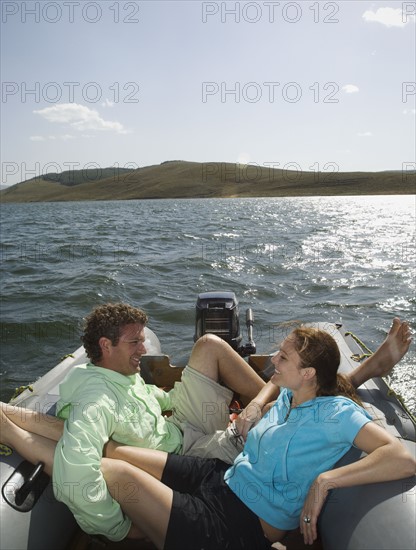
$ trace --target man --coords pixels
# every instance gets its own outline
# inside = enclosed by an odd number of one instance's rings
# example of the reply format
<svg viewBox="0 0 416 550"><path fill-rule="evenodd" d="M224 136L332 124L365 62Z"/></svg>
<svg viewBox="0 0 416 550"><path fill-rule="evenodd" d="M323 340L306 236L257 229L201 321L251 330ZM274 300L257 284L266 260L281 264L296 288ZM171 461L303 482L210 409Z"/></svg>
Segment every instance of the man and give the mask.
<svg viewBox="0 0 416 550"><path fill-rule="evenodd" d="M132 535L131 524L108 492L100 468L104 445L111 439L120 443L177 453L216 457L231 463L239 452L250 427L261 415L261 409L277 396L274 384L266 384L230 346L216 336L206 335L196 342L180 382L168 393L154 386L146 385L139 375L141 356L146 352L144 328L148 318L143 311L124 304L108 304L97 308L87 317L82 340L91 363L74 369L60 387L60 399L57 405L58 416L67 420L63 429L62 422L27 410L23 418L21 409L5 405L2 409L15 424L7 423L9 436L2 437L3 443L10 444L26 458L34 462L42 459L53 476L55 496L68 505L82 529L89 533L102 534L111 540L119 540ZM395 319L387 339L377 351L351 374L350 379L356 387L372 377L385 375L405 354L410 344L409 326ZM228 409L234 391L245 396L250 402L238 421L238 433L227 428L229 420ZM173 415L167 418L161 413L170 409ZM32 433L43 436L40 440Z"/></svg>

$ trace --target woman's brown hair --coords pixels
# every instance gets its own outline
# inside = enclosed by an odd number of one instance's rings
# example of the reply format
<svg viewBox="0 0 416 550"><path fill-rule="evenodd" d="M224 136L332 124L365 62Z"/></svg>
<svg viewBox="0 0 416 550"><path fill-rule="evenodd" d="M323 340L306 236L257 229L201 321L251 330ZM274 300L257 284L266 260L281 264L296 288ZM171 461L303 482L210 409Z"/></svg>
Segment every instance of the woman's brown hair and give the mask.
<svg viewBox="0 0 416 550"><path fill-rule="evenodd" d="M293 330L290 336L293 340L294 347L300 357L301 363L300 368L306 368L311 367L315 369L317 382L317 396L334 396L341 395L349 398L360 404L361 404L354 388L347 378L338 372L341 357L339 349L335 340L329 333L324 330L318 329L311 327L300 327Z"/></svg>

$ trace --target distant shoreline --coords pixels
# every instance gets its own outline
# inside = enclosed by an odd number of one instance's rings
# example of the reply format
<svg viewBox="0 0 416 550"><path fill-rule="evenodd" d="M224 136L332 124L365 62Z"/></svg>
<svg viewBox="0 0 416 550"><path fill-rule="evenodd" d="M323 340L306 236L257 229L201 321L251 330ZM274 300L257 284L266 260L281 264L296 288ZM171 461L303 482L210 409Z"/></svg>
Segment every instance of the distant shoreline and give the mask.
<svg viewBox="0 0 416 550"><path fill-rule="evenodd" d="M253 165L241 165L234 163L199 163L183 161L168 161L161 164L132 170L111 168L101 170L97 178L97 171L91 170L64 172L31 179L12 186L0 191L0 203L11 203L89 201L118 200L133 200L224 198L354 196L389 195L416 195L416 171L350 172L309 172L281 170Z"/></svg>

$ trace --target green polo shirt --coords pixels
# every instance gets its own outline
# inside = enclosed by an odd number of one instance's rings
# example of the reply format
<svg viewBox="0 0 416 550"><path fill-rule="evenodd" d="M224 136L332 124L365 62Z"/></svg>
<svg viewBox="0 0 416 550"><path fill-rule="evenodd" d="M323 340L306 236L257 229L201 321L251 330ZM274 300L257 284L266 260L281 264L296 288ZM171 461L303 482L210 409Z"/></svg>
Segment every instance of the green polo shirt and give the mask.
<svg viewBox="0 0 416 550"><path fill-rule="evenodd" d="M90 364L75 367L60 386L60 399L57 404L57 415L66 420L63 435L58 443L55 451L53 473L53 484L55 496L70 508L81 528L88 533L101 534L114 541L124 539L132 522L123 514L119 505L110 495L100 469L103 448L110 438L120 443L178 453L182 447L183 435L177 426L167 421L162 412L171 408L170 394L152 385L146 385L139 375L128 376Z"/></svg>

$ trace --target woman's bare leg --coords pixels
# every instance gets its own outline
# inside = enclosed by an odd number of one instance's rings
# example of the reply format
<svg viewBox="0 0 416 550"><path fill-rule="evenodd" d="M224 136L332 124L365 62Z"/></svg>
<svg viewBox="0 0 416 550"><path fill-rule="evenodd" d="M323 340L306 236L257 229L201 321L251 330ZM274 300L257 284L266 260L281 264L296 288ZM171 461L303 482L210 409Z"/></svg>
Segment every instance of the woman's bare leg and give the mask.
<svg viewBox="0 0 416 550"><path fill-rule="evenodd" d="M104 456L111 459L122 460L148 473L158 480L162 478L163 471L165 467L167 458L167 452L150 449L134 447L117 443L111 439L104 447Z"/></svg>
<svg viewBox="0 0 416 550"><path fill-rule="evenodd" d="M28 409L1 402L0 403L0 408L5 415L15 424L26 431L43 436L54 441L59 441L62 435L64 426L64 421L56 417Z"/></svg>
<svg viewBox="0 0 416 550"><path fill-rule="evenodd" d="M194 345L188 364L196 370L215 380L220 380L233 390L251 399L256 397L265 384L263 380L248 366L247 362L226 343L215 335L207 334L200 338ZM352 383L356 388L371 378L375 377L386 376L408 351L412 339L408 323L398 318L394 318L389 332L385 340L372 356L363 361L349 376Z"/></svg>
<svg viewBox="0 0 416 550"><path fill-rule="evenodd" d="M163 550L172 507L173 491L150 474L133 466L122 460L103 458L101 462L101 469L112 497L119 502L124 512L131 520L135 526L159 548ZM167 454L162 453L166 462Z"/></svg>
<svg viewBox="0 0 416 550"><path fill-rule="evenodd" d="M356 388L371 378L385 376L389 374L393 368L403 357L407 352L412 341L410 328L406 321L401 322L399 318L394 318L389 332L386 338L376 351L353 371L349 376L352 383Z"/></svg>
<svg viewBox="0 0 416 550"><path fill-rule="evenodd" d="M48 475L52 475L53 463L56 442L52 440L36 434L31 433L21 428L8 419L2 410L0 410L0 424L1 428L0 441L4 444L13 448L27 460L35 464L42 461L45 465L45 471Z"/></svg>

